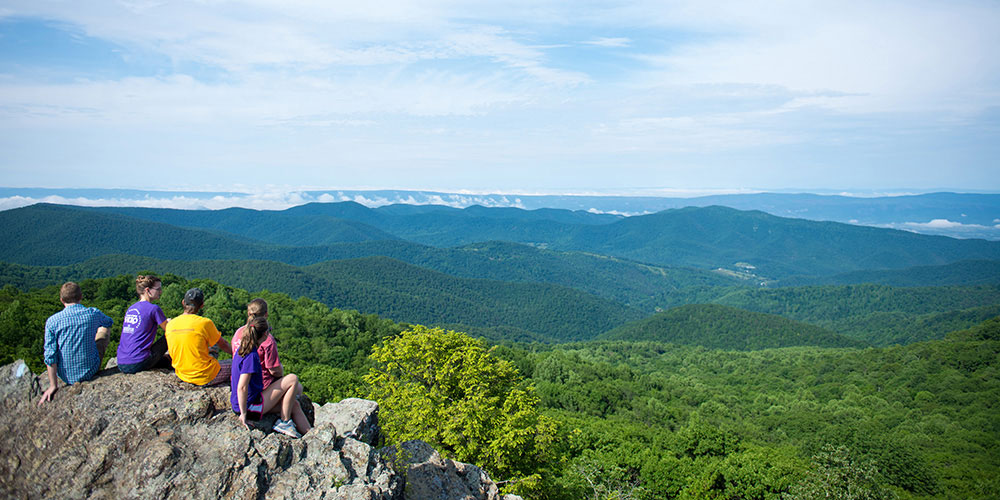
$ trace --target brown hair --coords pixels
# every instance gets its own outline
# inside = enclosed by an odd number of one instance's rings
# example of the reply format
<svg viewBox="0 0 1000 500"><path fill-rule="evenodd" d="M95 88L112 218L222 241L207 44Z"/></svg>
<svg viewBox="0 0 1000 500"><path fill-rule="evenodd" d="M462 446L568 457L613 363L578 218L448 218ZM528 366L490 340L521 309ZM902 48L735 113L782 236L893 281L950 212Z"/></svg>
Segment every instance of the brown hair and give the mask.
<svg viewBox="0 0 1000 500"><path fill-rule="evenodd" d="M248 303L247 308L248 318L262 317L268 315L267 303L264 299L260 298L255 298Z"/></svg>
<svg viewBox="0 0 1000 500"><path fill-rule="evenodd" d="M136 290L137 294L141 296L141 295L145 289L154 287L156 283L160 283L162 281L155 275L138 275L136 279Z"/></svg>
<svg viewBox="0 0 1000 500"><path fill-rule="evenodd" d="M249 320L245 332L241 340L240 345L238 350L238 354L245 357L258 348L263 343L267 336L269 329L269 325L266 319L260 315Z"/></svg>
<svg viewBox="0 0 1000 500"><path fill-rule="evenodd" d="M65 282L60 289L60 301L66 304L79 303L82 299L82 291L79 285L74 282Z"/></svg>

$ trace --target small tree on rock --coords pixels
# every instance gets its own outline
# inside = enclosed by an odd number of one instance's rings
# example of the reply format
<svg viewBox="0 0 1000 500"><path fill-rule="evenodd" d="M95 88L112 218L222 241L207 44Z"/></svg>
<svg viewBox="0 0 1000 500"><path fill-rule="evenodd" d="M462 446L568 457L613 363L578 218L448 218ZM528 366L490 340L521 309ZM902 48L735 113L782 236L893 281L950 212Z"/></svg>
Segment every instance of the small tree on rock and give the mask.
<svg viewBox="0 0 1000 500"><path fill-rule="evenodd" d="M370 358L374 365L365 377L369 390L369 397L380 404L380 423L386 436L395 443L416 439L432 444L445 455L461 461L481 465L495 480L510 481L508 490L529 490L540 481L539 471L554 462L556 423L537 412L538 399L533 387L525 383L512 363L493 356L483 343L463 333L417 326L373 349Z"/></svg>

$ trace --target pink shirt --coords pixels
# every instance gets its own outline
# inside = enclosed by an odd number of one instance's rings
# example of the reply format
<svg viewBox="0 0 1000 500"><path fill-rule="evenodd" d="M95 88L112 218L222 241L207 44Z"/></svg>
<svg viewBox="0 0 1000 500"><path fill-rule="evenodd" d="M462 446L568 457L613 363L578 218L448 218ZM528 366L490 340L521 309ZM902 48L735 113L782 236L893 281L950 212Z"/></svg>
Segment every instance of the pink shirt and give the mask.
<svg viewBox="0 0 1000 500"><path fill-rule="evenodd" d="M257 351L260 358L262 367L263 387L266 388L276 379L271 373L271 371L281 366L277 351L276 344L273 336L269 333L263 343L259 346ZM234 353L238 351L241 339L246 329L245 325L237 330L234 334L231 343Z"/></svg>

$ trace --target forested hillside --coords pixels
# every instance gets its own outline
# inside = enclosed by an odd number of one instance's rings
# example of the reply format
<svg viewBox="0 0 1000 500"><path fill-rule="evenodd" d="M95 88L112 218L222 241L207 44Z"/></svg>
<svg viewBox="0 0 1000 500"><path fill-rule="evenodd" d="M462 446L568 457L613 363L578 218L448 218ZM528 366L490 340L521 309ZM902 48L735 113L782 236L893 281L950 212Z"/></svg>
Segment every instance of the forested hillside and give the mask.
<svg viewBox="0 0 1000 500"><path fill-rule="evenodd" d="M711 349L736 350L757 350L771 348L798 346L843 347L864 347L865 343L839 335L829 330L784 318L776 315L749 311L732 307L714 304L692 304L677 307L650 317L620 326L601 335L602 340L652 341L685 345L696 345Z"/></svg>
<svg viewBox="0 0 1000 500"><path fill-rule="evenodd" d="M717 279L730 284L733 280L683 269L662 268L591 256L544 251L513 244L489 243L448 250L433 249L431 253L409 255L412 260L448 255L447 266L471 270L485 260L483 275L517 277L525 282L459 278L387 259L350 259L300 267L268 261L177 261L128 256L104 256L69 266L47 267L0 263L0 282L26 289L67 281L118 275L140 269L154 269L194 278L213 279L234 287L267 289L295 296L307 296L331 306L376 313L396 320L450 326L494 340L551 341L588 339L658 309L667 310L681 305L714 303L783 317L818 327L873 345L890 345L942 338L946 332L971 326L1000 313L1000 286L946 287L895 287L876 285L818 286L765 289L750 287L706 286ZM576 289L536 282L532 279L562 282L573 279L583 280ZM623 297L642 303L641 309L628 306ZM397 248L411 250L409 244L402 243Z"/></svg>
<svg viewBox="0 0 1000 500"><path fill-rule="evenodd" d="M825 285L841 285L867 283L901 287L910 286L947 286L1000 284L1000 261L992 260L968 260L937 266L919 266L903 269L858 271L826 277L793 277L784 279L777 285L784 286Z"/></svg>
<svg viewBox="0 0 1000 500"><path fill-rule="evenodd" d="M925 340L942 338L949 331L964 328L1000 314L1000 286L948 287L891 287L879 285L849 285L843 286L801 287L767 290L735 289L712 302L749 310L779 315L823 327L844 335L878 345L904 344Z"/></svg>
<svg viewBox="0 0 1000 500"><path fill-rule="evenodd" d="M210 230L252 239L257 241L286 246L321 246L335 243L398 239L392 235L361 222L322 215L291 215L281 211L263 211L240 208L232 208L220 210L186 210L116 207L91 209L101 213L114 213L145 220L181 227Z"/></svg>
<svg viewBox="0 0 1000 500"><path fill-rule="evenodd" d="M0 246L0 259L27 264L67 264L109 253L135 253L162 258L248 258L274 260L297 265L320 262L336 257L329 243L341 238L351 242L388 236L441 247L497 240L524 243L556 250L589 252L663 266L693 267L703 269L752 270L755 281L776 282L794 276L826 276L855 271L944 265L966 260L1000 260L1000 242L928 236L893 230L777 217L761 212L745 212L722 207L687 208L625 218L569 211L504 209L394 206L371 209L355 204L312 204L279 212L260 212L232 209L224 213L172 211L157 209L89 209L41 205L0 212L0 223L23 237ZM215 234L180 227L202 227L216 232L222 228L246 238L241 245ZM95 242L89 247L64 248L63 242L87 235ZM139 249L134 234L148 234L154 244ZM274 239L258 232L273 231ZM266 241L281 241L280 247ZM69 238L56 239L61 232ZM139 233L140 226L151 233Z"/></svg>
<svg viewBox="0 0 1000 500"><path fill-rule="evenodd" d="M993 321L947 339L898 347L860 350L805 347L742 352L655 343L614 342L567 345L533 351L515 347L503 351L533 380L549 414L580 430L571 443L571 467L580 474L564 477L566 488L576 487L577 499L597 489L638 498L776 498L783 494L798 498L836 497L853 498L992 498L1000 485L1000 425L994 417L996 401L1000 399L998 320Z"/></svg>
<svg viewBox="0 0 1000 500"><path fill-rule="evenodd" d="M399 321L427 324L469 325L482 335L495 340L503 340L503 332L518 331L518 335L510 340L564 341L589 339L613 327L641 317L642 313L621 303L591 295L569 287L538 283L521 283L456 277L410 265L383 256L333 261L302 267L264 261L169 261L127 256L106 256L78 265L53 268L20 266L0 263L0 280L23 288L99 276L112 276L138 269L153 269L194 278L216 280L234 287L267 289L296 296L306 296L333 307L363 311Z"/></svg>
<svg viewBox="0 0 1000 500"><path fill-rule="evenodd" d="M644 499L693 498L811 498L809 491L841 492L876 498L991 498L1000 486L1000 425L995 417L995 402L1000 399L1000 319L992 319L944 339L887 348L792 347L749 351L718 350L660 342L592 342L554 345L505 343L492 352L512 363L535 389L542 412L556 425L545 432L556 432L549 449L533 458L544 478L533 486L536 498L567 499L598 496ZM294 300L283 294L240 290L205 280L190 280L167 274L160 303L169 317L178 315L182 293L195 284L207 292L205 314L228 336L245 320L244 307L251 297L264 296L270 304L271 322L285 368L300 375L309 396L318 402L369 393L361 376L368 372L372 347L399 334L407 327L372 315L333 309L307 298ZM41 371L42 326L46 317L59 310L57 285L23 292L9 285L0 291L0 363L23 357L35 372ZM83 281L84 303L101 308L115 319L113 340L117 341L125 307L134 300L133 275Z"/></svg>
<svg viewBox="0 0 1000 500"><path fill-rule="evenodd" d="M620 256L655 264L671 264L705 268L730 267L737 262L749 263L756 268L756 273L766 278L779 279L795 275L828 275L863 269L896 269L924 265L938 265L969 259L1000 259L1000 243L980 240L958 240L876 228L777 217L760 212L744 212L722 207L707 207L669 210L650 215L631 217L610 225L583 228L561 247Z"/></svg>

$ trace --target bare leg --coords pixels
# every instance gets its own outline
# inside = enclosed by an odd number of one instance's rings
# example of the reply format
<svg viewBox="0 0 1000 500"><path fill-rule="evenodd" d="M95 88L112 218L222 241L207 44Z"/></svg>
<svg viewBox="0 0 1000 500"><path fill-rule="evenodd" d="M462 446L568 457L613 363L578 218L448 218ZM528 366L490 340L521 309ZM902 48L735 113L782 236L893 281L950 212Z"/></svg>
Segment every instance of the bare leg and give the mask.
<svg viewBox="0 0 1000 500"><path fill-rule="evenodd" d="M288 374L273 381L271 385L281 384L280 385L284 391L293 390L296 396L302 395L304 389L296 374Z"/></svg>
<svg viewBox="0 0 1000 500"><path fill-rule="evenodd" d="M284 420L291 420L292 418L293 410L299 408L293 385L293 389L284 391L282 401L281 418ZM290 376L294 378L294 375Z"/></svg>
<svg viewBox="0 0 1000 500"><path fill-rule="evenodd" d="M292 415L296 427L300 434L304 434L310 431L312 427L309 423L307 418L300 405L297 399L295 399Z"/></svg>
<svg viewBox="0 0 1000 500"><path fill-rule="evenodd" d="M262 392L262 413L271 413L280 412L283 410L282 406L284 398L285 391L281 386L278 379L267 386ZM282 413L281 418L287 420Z"/></svg>

